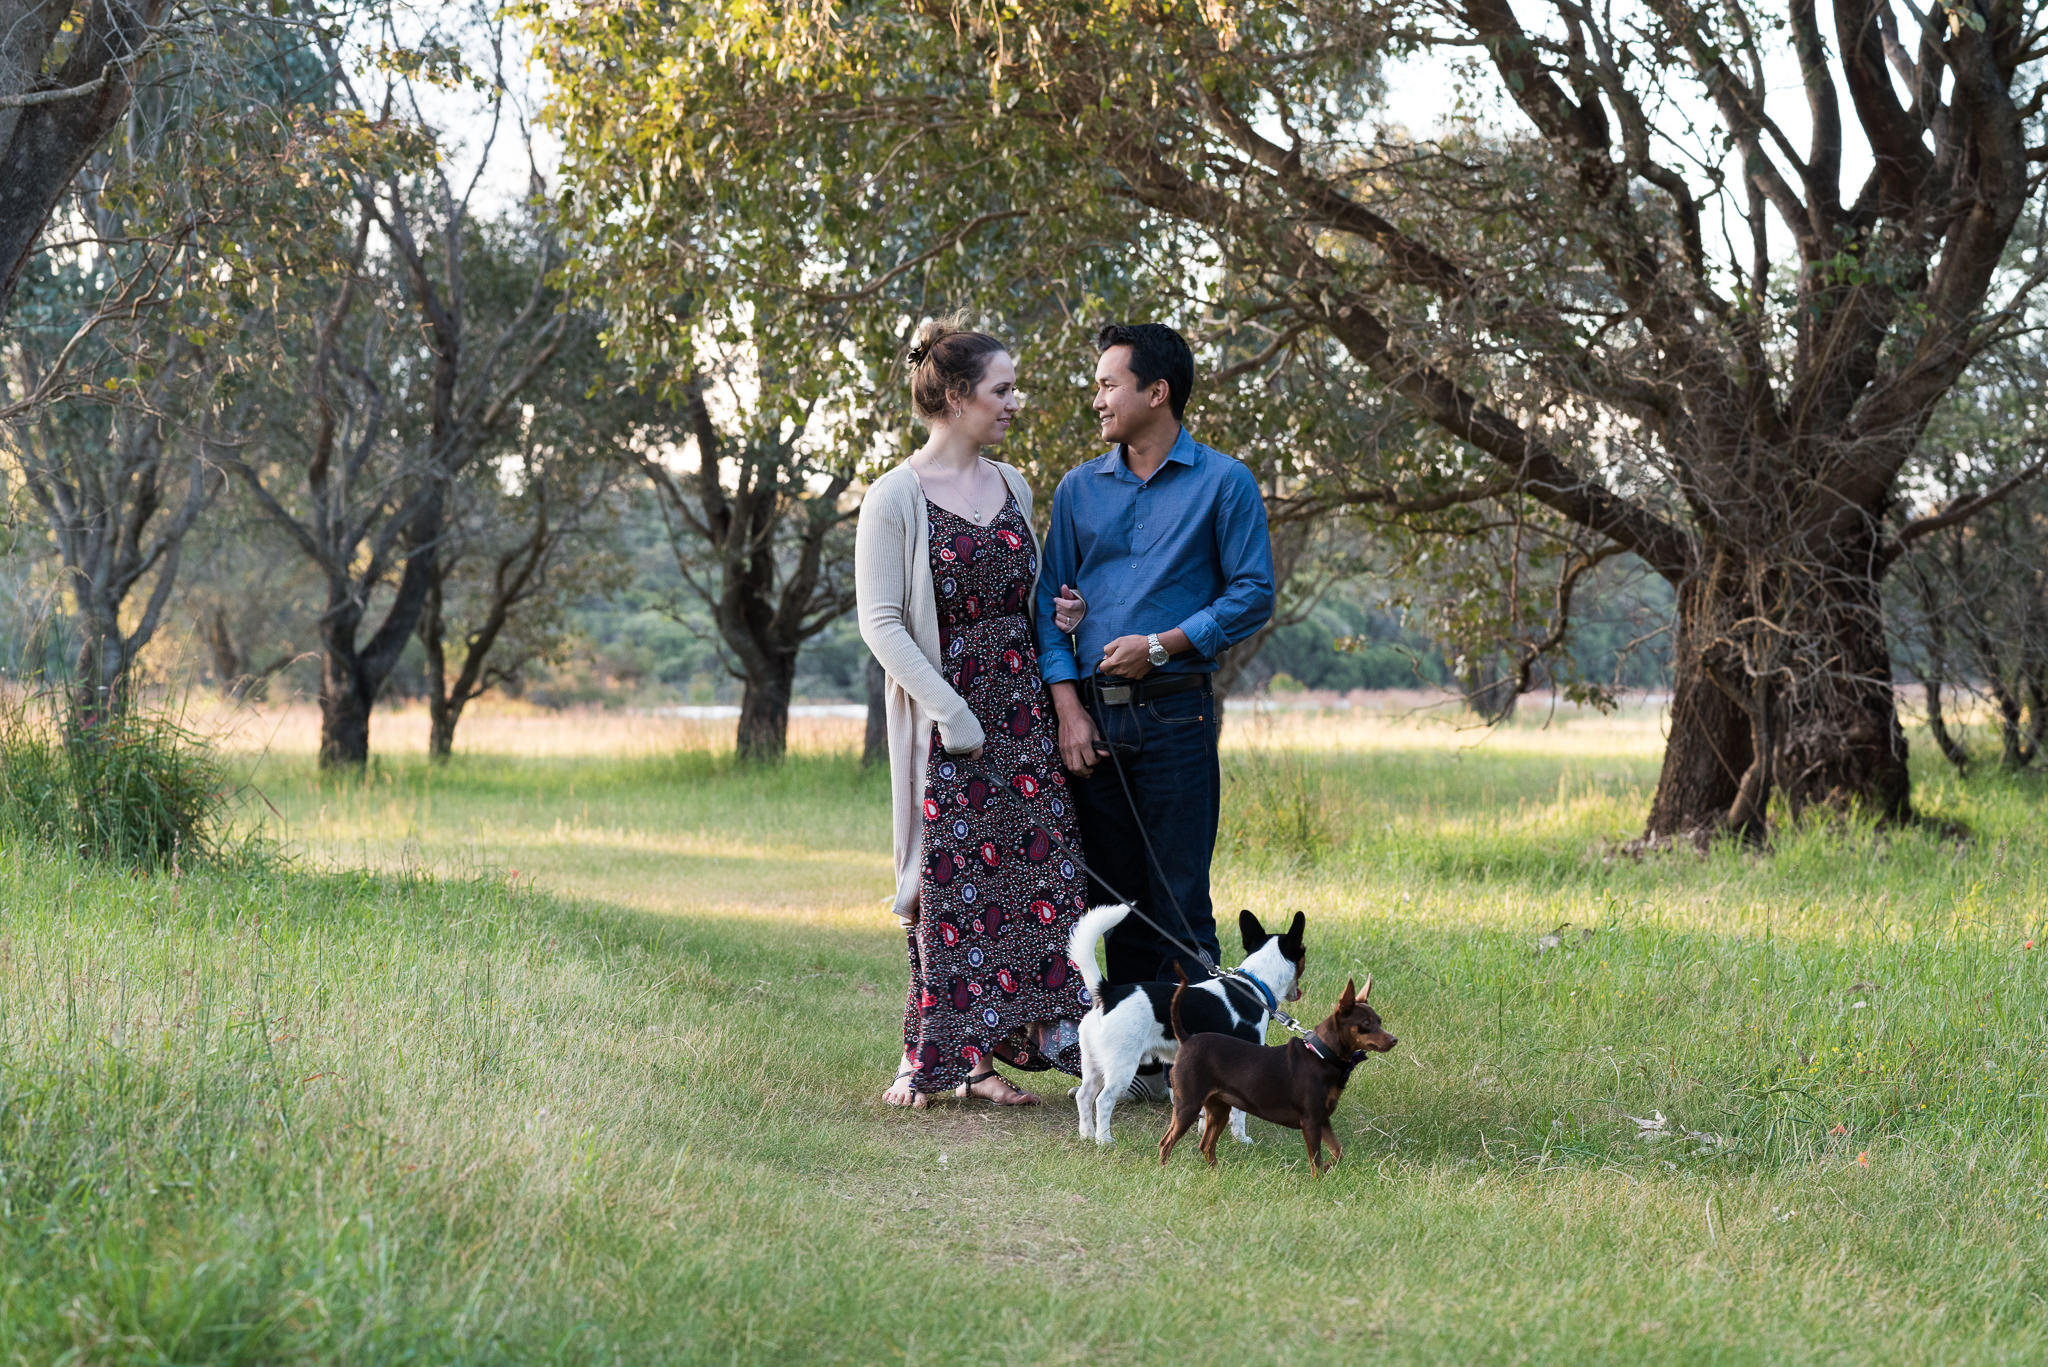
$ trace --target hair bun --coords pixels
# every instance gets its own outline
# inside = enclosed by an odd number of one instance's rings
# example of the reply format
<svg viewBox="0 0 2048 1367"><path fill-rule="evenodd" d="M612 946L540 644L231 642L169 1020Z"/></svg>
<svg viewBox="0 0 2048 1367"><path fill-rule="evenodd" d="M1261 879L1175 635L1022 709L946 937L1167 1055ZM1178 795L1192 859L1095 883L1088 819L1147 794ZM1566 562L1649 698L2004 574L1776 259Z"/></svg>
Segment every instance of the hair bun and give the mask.
<svg viewBox="0 0 2048 1367"><path fill-rule="evenodd" d="M915 370L923 364L939 344L947 338L963 331L956 321L950 318L926 318L920 324L914 334L907 356L907 362L910 369Z"/></svg>
<svg viewBox="0 0 2048 1367"><path fill-rule="evenodd" d="M989 334L972 330L961 316L923 319L915 330L905 357L910 374L913 403L919 415L927 419L944 415L953 401L970 396L986 372L989 357L1005 350L1004 344Z"/></svg>

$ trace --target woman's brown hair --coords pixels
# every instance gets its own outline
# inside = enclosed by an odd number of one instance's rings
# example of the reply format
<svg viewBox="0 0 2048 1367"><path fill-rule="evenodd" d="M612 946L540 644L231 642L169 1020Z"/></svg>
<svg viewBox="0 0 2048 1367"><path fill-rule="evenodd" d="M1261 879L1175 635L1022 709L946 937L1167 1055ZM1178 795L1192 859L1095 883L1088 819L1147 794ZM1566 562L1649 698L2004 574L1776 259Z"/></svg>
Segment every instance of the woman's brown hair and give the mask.
<svg viewBox="0 0 2048 1367"><path fill-rule="evenodd" d="M929 319L921 324L907 356L912 382L912 398L918 414L926 420L946 416L952 402L970 396L983 379L991 356L1008 350L1001 341L986 333L961 328L951 319Z"/></svg>

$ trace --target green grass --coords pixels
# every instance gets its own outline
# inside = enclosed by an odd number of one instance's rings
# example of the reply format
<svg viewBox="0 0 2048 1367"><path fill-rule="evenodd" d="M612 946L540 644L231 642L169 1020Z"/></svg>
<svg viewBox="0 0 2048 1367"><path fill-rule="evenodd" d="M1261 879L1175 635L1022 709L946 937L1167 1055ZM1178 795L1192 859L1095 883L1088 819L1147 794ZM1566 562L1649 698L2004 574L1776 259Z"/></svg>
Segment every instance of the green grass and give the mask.
<svg viewBox="0 0 2048 1367"><path fill-rule="evenodd" d="M1296 1135L1254 1122L1255 1146L1156 1165L1162 1107L1124 1110L1115 1150L1079 1144L1063 1078L1030 1079L1049 1104L1024 1114L941 1104L919 1116L882 1107L903 988L903 942L887 916L886 783L830 756L749 774L716 757L382 764L360 782L323 781L299 761L266 761L255 777L304 868L141 878L17 850L0 863L0 1361L1091 1362L1217 1360L1312 1362L2033 1362L2048 1352L2039 1270L2048 1251L2048 999L2035 940L2048 913L2048 817L2039 787L1922 772L1921 807L1974 829L1972 843L1835 826L1787 835L1774 852L1630 860L1615 851L1640 821L1656 758L1640 732L1584 728L1470 739L1424 731L1234 734L1217 904L1309 914L1308 1006L1366 972L1399 1050L1361 1068L1338 1116L1346 1162L1316 1182ZM1644 1144L1632 1119L1663 1113L1675 1138Z"/></svg>

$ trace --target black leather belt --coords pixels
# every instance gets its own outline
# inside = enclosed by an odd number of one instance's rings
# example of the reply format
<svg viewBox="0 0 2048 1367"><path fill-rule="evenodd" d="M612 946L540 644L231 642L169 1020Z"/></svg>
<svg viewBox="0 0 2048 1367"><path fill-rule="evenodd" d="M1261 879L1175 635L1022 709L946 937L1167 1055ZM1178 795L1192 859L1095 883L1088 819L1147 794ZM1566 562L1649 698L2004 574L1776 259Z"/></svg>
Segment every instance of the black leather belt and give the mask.
<svg viewBox="0 0 2048 1367"><path fill-rule="evenodd" d="M1191 673L1155 674L1139 680L1127 680L1100 674L1087 677L1078 682L1084 702L1099 702L1105 705L1134 705L1185 692L1210 689L1212 676L1207 672Z"/></svg>

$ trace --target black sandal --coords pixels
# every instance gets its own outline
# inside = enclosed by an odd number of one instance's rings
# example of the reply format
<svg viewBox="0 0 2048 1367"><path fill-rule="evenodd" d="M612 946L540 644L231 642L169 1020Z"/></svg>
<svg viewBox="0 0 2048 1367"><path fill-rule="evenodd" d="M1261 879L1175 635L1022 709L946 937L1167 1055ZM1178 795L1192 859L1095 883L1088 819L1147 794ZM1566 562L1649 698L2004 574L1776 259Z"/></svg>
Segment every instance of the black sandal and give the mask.
<svg viewBox="0 0 2048 1367"><path fill-rule="evenodd" d="M887 1094L885 1090L884 1103L900 1109L917 1109L916 1100L918 1094L913 1087L913 1099L909 1101L900 1103L887 1100ZM913 1068L900 1071L892 1080L891 1091L895 1084L906 1078L914 1076L918 1069Z"/></svg>

